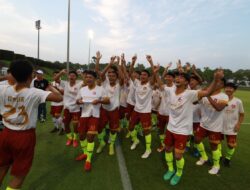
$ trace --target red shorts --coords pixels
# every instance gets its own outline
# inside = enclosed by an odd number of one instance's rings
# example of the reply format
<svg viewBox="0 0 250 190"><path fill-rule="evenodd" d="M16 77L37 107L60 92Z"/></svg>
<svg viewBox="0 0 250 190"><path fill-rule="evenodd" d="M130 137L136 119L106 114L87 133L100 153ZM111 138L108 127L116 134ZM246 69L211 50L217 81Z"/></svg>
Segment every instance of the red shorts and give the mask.
<svg viewBox="0 0 250 190"><path fill-rule="evenodd" d="M64 116L63 121L65 125L69 124L71 121L76 124L80 121L79 120L81 113L79 112L69 112L69 111L68 109L64 109Z"/></svg>
<svg viewBox="0 0 250 190"><path fill-rule="evenodd" d="M237 145L237 135L225 135L227 140L227 145L233 148L235 148Z"/></svg>
<svg viewBox="0 0 250 190"><path fill-rule="evenodd" d="M127 107L120 106L119 109L119 113L120 119L123 119L127 114Z"/></svg>
<svg viewBox="0 0 250 190"><path fill-rule="evenodd" d="M197 141L201 141L206 137L210 138L209 139L209 142L215 144L220 144L222 138L221 137L221 132L215 132L207 130L200 126L198 126L196 131L195 138L199 140Z"/></svg>
<svg viewBox="0 0 250 190"><path fill-rule="evenodd" d="M195 135L197 131L197 130L200 126L200 123L193 123L193 134Z"/></svg>
<svg viewBox="0 0 250 190"><path fill-rule="evenodd" d="M14 176L26 176L31 168L34 155L34 151L36 142L36 138L35 129L31 129L23 131L19 131L11 130L5 127L1 133L0 134L0 167L9 166L11 166L11 175Z"/></svg>
<svg viewBox="0 0 250 190"><path fill-rule="evenodd" d="M109 124L109 127L111 131L118 131L120 130L119 125L119 110L118 108L112 111L108 111L102 108L101 107L100 120L98 127L98 131L100 132L104 129L107 124Z"/></svg>
<svg viewBox="0 0 250 190"><path fill-rule="evenodd" d="M151 118L151 113L141 113L134 111L133 111L131 115L130 121L129 124L129 128L134 128L134 126L140 122L141 122L141 124L144 130L151 129L151 124L152 126L151 121L152 123Z"/></svg>
<svg viewBox="0 0 250 190"><path fill-rule="evenodd" d="M60 116L63 109L63 106L51 106L50 115L51 113L52 117L59 117Z"/></svg>
<svg viewBox="0 0 250 190"><path fill-rule="evenodd" d="M97 134L98 132L97 133L98 128L99 118L93 117L81 117L79 122L80 122L79 124L78 131L80 135L83 134Z"/></svg>
<svg viewBox="0 0 250 190"><path fill-rule="evenodd" d="M185 135L177 134L173 133L168 130L166 130L166 134L164 142L167 148L173 147L174 146L176 154L177 153L183 153L185 152L186 144L187 141L189 137L189 135Z"/></svg>
<svg viewBox="0 0 250 190"><path fill-rule="evenodd" d="M130 120L131 115L134 109L134 106L130 104L127 104L127 115L126 116L127 120Z"/></svg>
<svg viewBox="0 0 250 190"><path fill-rule="evenodd" d="M169 120L169 116L166 116L158 114L157 117L158 122L157 125L159 129L163 131L165 129L166 125L167 124Z"/></svg>

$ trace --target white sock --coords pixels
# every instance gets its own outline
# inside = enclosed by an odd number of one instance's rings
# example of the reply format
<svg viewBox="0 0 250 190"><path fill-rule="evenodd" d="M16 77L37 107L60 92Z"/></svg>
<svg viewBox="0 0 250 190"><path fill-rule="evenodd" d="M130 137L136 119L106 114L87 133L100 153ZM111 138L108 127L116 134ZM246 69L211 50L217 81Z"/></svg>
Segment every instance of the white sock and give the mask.
<svg viewBox="0 0 250 190"><path fill-rule="evenodd" d="M59 127L57 121L57 119L53 117L52 116L52 120L54 124L54 127L58 129Z"/></svg>
<svg viewBox="0 0 250 190"><path fill-rule="evenodd" d="M63 118L61 117L60 116L57 120L58 126L61 126L62 129L66 128L64 127Z"/></svg>

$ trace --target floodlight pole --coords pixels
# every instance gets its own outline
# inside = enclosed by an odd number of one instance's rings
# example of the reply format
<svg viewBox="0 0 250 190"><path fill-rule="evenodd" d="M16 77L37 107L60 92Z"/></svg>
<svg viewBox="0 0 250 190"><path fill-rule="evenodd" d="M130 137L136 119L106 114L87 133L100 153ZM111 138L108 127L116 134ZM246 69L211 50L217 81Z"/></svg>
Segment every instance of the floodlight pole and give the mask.
<svg viewBox="0 0 250 190"><path fill-rule="evenodd" d="M70 49L70 0L68 0L68 25L67 40L67 63L66 68L69 73L69 63Z"/></svg>
<svg viewBox="0 0 250 190"><path fill-rule="evenodd" d="M37 56L38 61L40 57L40 36L41 22L42 21L38 20L35 22L36 28L38 31L38 41Z"/></svg>
<svg viewBox="0 0 250 190"><path fill-rule="evenodd" d="M90 58L91 44L91 37L89 37L89 46L88 59L88 71L90 67Z"/></svg>

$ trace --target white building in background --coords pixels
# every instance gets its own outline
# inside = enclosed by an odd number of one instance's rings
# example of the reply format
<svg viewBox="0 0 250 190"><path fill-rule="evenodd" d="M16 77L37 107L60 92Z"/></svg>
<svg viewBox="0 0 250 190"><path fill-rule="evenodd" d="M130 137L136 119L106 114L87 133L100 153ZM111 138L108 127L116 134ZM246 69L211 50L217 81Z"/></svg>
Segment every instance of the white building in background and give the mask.
<svg viewBox="0 0 250 190"><path fill-rule="evenodd" d="M2 67L0 70L0 75L6 75L7 73L8 67Z"/></svg>

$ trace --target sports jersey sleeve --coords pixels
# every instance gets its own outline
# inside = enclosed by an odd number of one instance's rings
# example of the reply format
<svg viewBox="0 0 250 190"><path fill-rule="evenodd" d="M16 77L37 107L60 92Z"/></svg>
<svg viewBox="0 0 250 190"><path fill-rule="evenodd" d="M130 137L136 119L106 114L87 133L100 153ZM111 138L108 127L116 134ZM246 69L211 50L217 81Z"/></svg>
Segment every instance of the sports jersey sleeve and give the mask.
<svg viewBox="0 0 250 190"><path fill-rule="evenodd" d="M166 94L166 96L170 96L171 91L172 89L166 86L164 86L164 90Z"/></svg>
<svg viewBox="0 0 250 190"><path fill-rule="evenodd" d="M47 100L46 99L51 92L49 91L45 91L38 89L32 89L34 90L33 94L35 97L39 97L39 103L43 103Z"/></svg>
<svg viewBox="0 0 250 190"><path fill-rule="evenodd" d="M198 90L189 90L189 99L193 102L191 103L198 101L199 97L198 99Z"/></svg>
<svg viewBox="0 0 250 190"><path fill-rule="evenodd" d="M106 95L105 91L103 87L100 88L101 93L99 94L101 94L101 98L107 97L107 93Z"/></svg>
<svg viewBox="0 0 250 190"><path fill-rule="evenodd" d="M243 104L241 100L239 100L239 113L244 113L244 109Z"/></svg>

